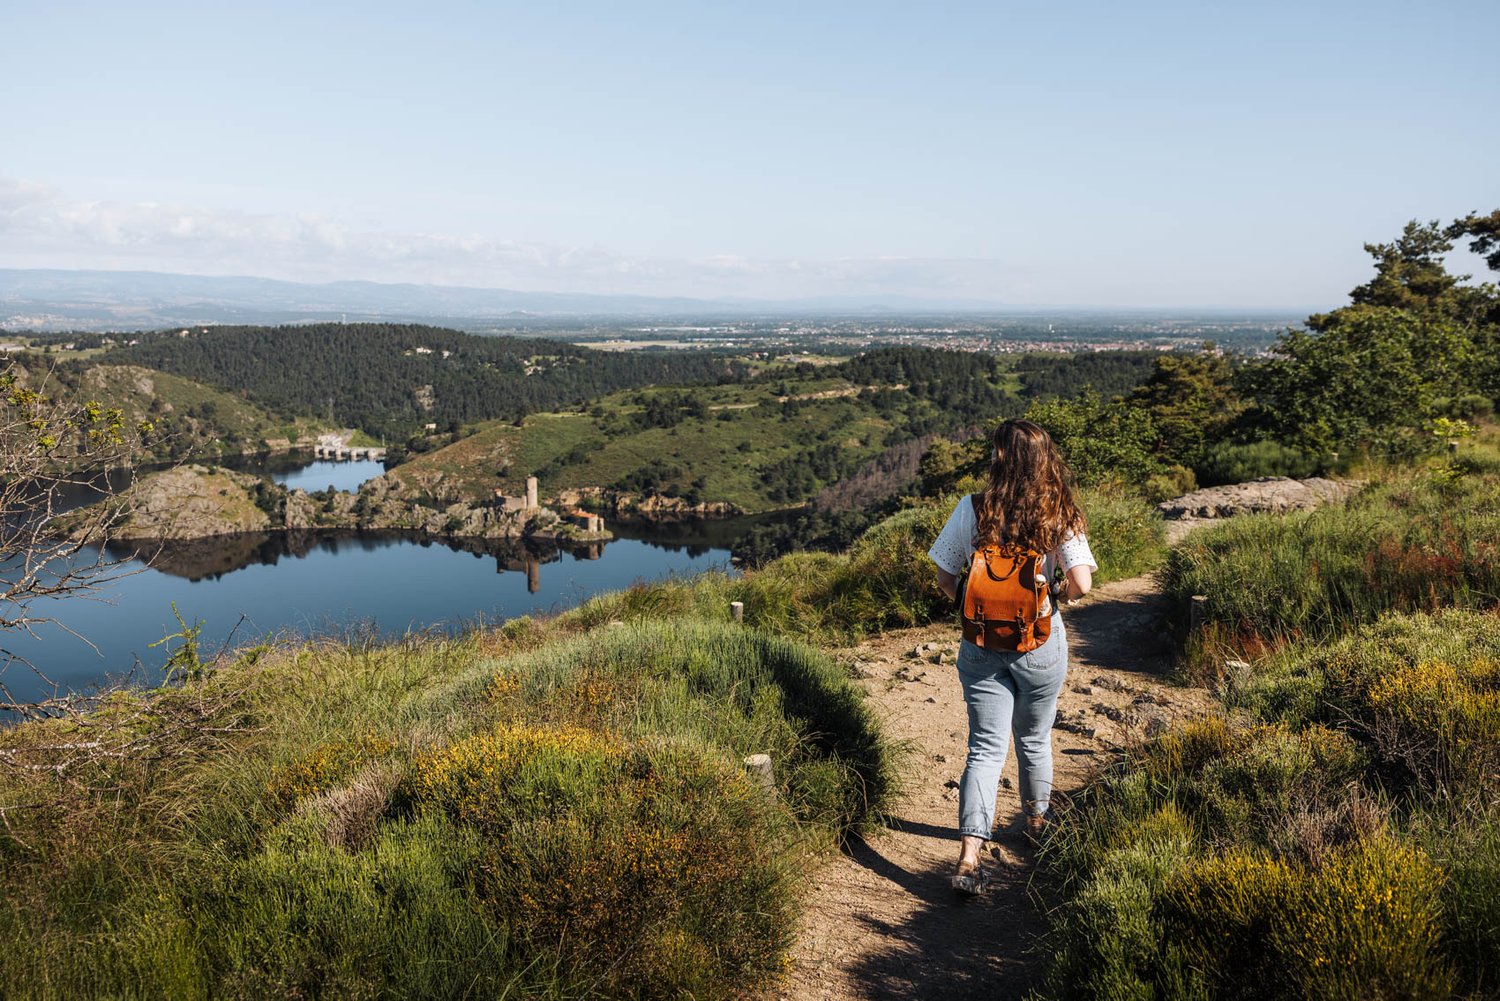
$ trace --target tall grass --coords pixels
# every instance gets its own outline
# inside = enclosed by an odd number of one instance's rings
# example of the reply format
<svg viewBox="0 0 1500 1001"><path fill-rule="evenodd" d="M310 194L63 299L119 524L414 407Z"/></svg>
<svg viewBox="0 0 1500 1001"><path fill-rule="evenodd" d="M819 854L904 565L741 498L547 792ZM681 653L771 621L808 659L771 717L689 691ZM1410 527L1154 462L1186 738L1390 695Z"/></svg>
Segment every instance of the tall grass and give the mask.
<svg viewBox="0 0 1500 1001"><path fill-rule="evenodd" d="M329 645L282 652L161 699L231 700L233 727L198 733L168 761L100 761L61 780L42 772L8 773L0 783L10 827L1 841L0 973L9 997L324 996L731 997L776 978L793 929L800 874L808 857L875 815L891 790L891 765L868 709L838 666L804 645L727 623L644 621L549 640L524 623L499 633L362 648ZM752 752L770 752L777 770L774 796L749 782L739 762ZM25 726L0 735L7 751L23 757L58 734Z"/></svg>
<svg viewBox="0 0 1500 1001"><path fill-rule="evenodd" d="M1088 488L1080 492L1080 500L1088 520L1090 545L1099 564L1096 580L1101 583L1137 576L1155 568L1166 555L1164 523L1156 509L1137 495L1116 487Z"/></svg>
<svg viewBox="0 0 1500 1001"><path fill-rule="evenodd" d="M1165 588L1185 607L1189 595L1206 595L1205 618L1210 640L1255 650L1294 638L1327 639L1374 621L1387 611L1433 611L1450 607L1489 609L1500 603L1500 475L1446 477L1416 472L1368 487L1345 505L1330 505L1305 514L1248 516L1193 535L1173 550L1162 571Z"/></svg>

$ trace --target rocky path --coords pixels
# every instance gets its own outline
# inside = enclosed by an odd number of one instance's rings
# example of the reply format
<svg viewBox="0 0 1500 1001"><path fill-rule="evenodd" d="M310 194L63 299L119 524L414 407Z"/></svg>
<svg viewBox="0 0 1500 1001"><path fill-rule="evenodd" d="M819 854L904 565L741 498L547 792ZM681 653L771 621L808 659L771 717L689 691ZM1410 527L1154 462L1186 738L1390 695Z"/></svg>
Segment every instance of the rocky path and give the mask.
<svg viewBox="0 0 1500 1001"><path fill-rule="evenodd" d="M1032 854L1016 826L1020 812L1014 755L1009 758L1000 790L996 858L990 862L999 884L981 899L960 899L947 884L957 853L957 782L964 763L967 727L964 703L953 665L958 644L955 624L895 632L840 653L853 663L892 737L904 746L904 787L888 828L862 841L818 872L781 997L789 999L985 999L1022 997L1041 966L1028 951L1044 928L1039 903L1028 891ZM1150 578L1140 577L1103 586L1064 613L1070 638L1070 668L1054 731L1055 785L1065 793L1079 788L1120 749L1208 706L1207 692L1168 685L1164 677L1169 650L1158 625L1165 611Z"/></svg>

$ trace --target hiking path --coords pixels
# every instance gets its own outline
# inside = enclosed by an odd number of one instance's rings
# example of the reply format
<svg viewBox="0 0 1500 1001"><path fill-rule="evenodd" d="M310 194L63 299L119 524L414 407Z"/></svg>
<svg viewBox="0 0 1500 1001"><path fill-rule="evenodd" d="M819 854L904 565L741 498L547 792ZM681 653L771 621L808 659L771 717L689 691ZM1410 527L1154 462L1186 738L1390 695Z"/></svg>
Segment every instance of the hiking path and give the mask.
<svg viewBox="0 0 1500 1001"><path fill-rule="evenodd" d="M810 877L812 885L780 998L840 1000L1018 998L1037 985L1042 957L1033 949L1045 927L1044 902L1030 887L1034 852L1020 831L1015 755L1009 754L999 793L994 851L987 865L996 878L987 895L962 898L948 884L957 856L957 782L964 766L967 731L966 711L954 664L958 645L956 622L892 632L835 653L852 667L900 752L902 782L886 827L855 842ZM1124 748L1138 744L1180 718L1204 712L1210 702L1207 691L1173 685L1166 677L1172 651L1163 631L1164 600L1150 576L1104 584L1064 612L1070 647L1069 670L1053 733L1056 801L1079 789Z"/></svg>

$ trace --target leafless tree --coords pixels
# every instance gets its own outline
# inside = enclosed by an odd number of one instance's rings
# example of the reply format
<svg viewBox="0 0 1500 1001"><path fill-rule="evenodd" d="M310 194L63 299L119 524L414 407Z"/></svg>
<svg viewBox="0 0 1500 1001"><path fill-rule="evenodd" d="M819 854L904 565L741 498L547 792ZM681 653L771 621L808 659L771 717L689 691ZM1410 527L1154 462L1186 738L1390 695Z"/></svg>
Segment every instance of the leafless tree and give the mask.
<svg viewBox="0 0 1500 1001"><path fill-rule="evenodd" d="M94 595L106 583L140 571L143 566L127 557L111 555L105 544L127 512L121 504L76 506L79 494L103 498L110 475L118 488L142 453L143 439L153 431L149 423L131 425L122 411L90 401L64 398L49 372L29 372L21 362L13 361L0 370L0 710L27 715L50 715L67 709L67 696L26 704L14 698L4 676L18 664L48 680L40 667L9 649L6 637L22 633L35 635L36 628L49 622L66 629L53 615L53 602L67 597Z"/></svg>

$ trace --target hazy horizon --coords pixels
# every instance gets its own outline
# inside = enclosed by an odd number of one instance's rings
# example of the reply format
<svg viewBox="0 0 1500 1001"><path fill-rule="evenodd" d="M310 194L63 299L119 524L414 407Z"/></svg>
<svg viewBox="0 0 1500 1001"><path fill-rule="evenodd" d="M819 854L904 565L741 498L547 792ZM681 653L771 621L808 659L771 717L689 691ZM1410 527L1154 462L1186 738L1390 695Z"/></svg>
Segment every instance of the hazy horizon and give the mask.
<svg viewBox="0 0 1500 1001"><path fill-rule="evenodd" d="M633 293L574 293L553 289L527 289L434 282L378 281L356 278L312 282L250 274L152 270L135 268L0 268L0 275L23 273L42 274L144 276L156 278L233 282L263 282L317 289L328 289L351 286L372 286L384 289L406 288L444 292L489 293L608 300L640 299L644 302L699 302L706 308L722 305L782 308L836 301L866 302L871 310L884 308L897 313L903 309L928 308L957 315L1002 316L1039 312L1044 313L1110 314L1163 313L1172 314L1301 315L1337 307L1344 297L1336 296L1324 303L1251 305L1230 303L1191 305L1165 302L1128 305L1105 303L1095 305L1061 302L1020 303L888 295L888 305L881 305L881 293L812 295L784 299L747 296L708 297L652 295Z"/></svg>
<svg viewBox="0 0 1500 1001"><path fill-rule="evenodd" d="M1335 304L1370 272L1362 243L1390 241L1408 219L1447 219L1500 202L1491 166L1500 151L1500 70L1488 56L1500 9L1472 0L1415 8L1390 2L1207 8L1175 0L1128 8L1090 1L1067 9L964 3L917 9L897 4L759 5L751 11L654 2L633 7L436 4L418 16L400 5L370 4L357 11L272 2L245 10L65 3L12 12L8 27L18 40L0 102L8 143L0 162L0 268L142 271L321 283L359 281L570 294L761 300L886 297L1029 308L1293 310ZM1453 269L1485 274L1462 252Z"/></svg>

